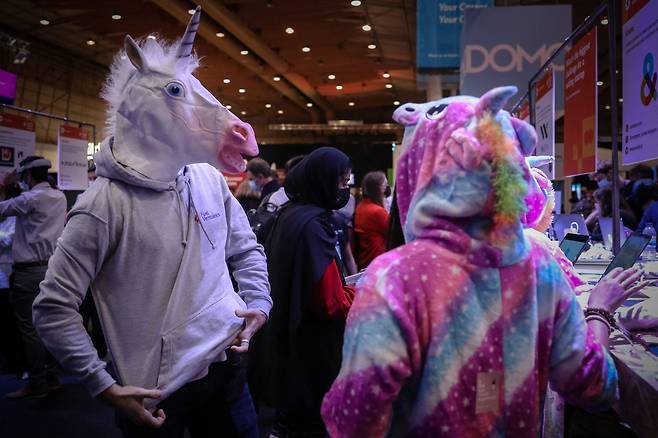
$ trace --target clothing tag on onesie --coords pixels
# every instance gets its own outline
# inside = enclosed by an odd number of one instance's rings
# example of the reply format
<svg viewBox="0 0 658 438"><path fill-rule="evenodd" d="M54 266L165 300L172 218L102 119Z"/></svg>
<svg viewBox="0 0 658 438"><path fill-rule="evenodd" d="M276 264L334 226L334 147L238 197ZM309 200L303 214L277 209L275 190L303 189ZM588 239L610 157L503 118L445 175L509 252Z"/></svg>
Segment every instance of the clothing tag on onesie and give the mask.
<svg viewBox="0 0 658 438"><path fill-rule="evenodd" d="M475 414L489 413L498 414L500 409L499 402L499 395L502 388L502 372L481 372L477 374L476 399Z"/></svg>

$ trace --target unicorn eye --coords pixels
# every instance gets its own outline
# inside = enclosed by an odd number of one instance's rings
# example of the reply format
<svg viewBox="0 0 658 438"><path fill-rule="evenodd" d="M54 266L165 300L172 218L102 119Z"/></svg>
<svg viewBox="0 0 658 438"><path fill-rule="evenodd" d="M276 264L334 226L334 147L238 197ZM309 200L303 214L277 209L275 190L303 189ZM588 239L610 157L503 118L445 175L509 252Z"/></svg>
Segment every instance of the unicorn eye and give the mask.
<svg viewBox="0 0 658 438"><path fill-rule="evenodd" d="M439 115L447 106L446 104L439 104L441 105L434 106L429 109L426 113L426 117L431 120L432 120L436 119Z"/></svg>
<svg viewBox="0 0 658 438"><path fill-rule="evenodd" d="M165 90L167 94L173 97L180 97L184 96L184 89L182 85L178 82L170 82L165 86Z"/></svg>

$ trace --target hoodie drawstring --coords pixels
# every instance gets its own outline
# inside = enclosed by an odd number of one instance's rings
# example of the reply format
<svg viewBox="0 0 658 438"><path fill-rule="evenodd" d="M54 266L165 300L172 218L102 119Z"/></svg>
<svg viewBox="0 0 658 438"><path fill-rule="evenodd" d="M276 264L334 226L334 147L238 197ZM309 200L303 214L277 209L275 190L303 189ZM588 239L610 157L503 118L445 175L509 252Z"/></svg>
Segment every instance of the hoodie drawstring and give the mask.
<svg viewBox="0 0 658 438"><path fill-rule="evenodd" d="M186 180L185 182L188 188L189 200L189 204L194 210L195 214L199 221L200 226L204 234L211 245L214 250L216 246L210 237L203 224L203 220L200 215L194 204L194 202L191 194L192 192L191 186L189 180Z"/></svg>

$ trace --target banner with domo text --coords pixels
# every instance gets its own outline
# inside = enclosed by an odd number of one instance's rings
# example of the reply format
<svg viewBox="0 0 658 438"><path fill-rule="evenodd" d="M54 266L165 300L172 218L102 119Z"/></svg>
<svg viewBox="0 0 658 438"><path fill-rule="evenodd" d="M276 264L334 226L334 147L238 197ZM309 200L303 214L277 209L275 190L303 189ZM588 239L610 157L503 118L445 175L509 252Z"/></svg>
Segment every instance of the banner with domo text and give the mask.
<svg viewBox="0 0 658 438"><path fill-rule="evenodd" d="M87 169L88 164L87 160L88 132L83 129L65 125L60 126L58 138L58 160L59 164L58 177L58 185L61 190L84 190L88 188Z"/></svg>
<svg viewBox="0 0 658 438"><path fill-rule="evenodd" d="M555 73L553 69L549 67L537 81L535 89L535 125L538 135L538 141L535 150L535 155L555 157ZM555 179L555 172L554 163L550 163L539 167L551 179Z"/></svg>
<svg viewBox="0 0 658 438"><path fill-rule="evenodd" d="M658 0L625 0L622 4L622 17L623 27L622 36L623 72L623 100L622 163L626 165L658 158Z"/></svg>
<svg viewBox="0 0 658 438"><path fill-rule="evenodd" d="M493 6L494 0L417 0L417 68L458 68L460 64L460 35L465 11Z"/></svg>
<svg viewBox="0 0 658 438"><path fill-rule="evenodd" d="M597 165L597 104L597 76L597 28L595 27L573 44L566 54L564 125L564 170L565 176L574 176L594 172Z"/></svg>
<svg viewBox="0 0 658 438"><path fill-rule="evenodd" d="M35 124L33 120L26 118L10 114L0 114L0 181L6 175L15 169L22 160L27 157L36 153L36 145Z"/></svg>
<svg viewBox="0 0 658 438"><path fill-rule="evenodd" d="M470 9L466 11L461 37L461 49L460 86L462 95L480 96L490 89L504 85L516 85L524 93L532 76L537 72L571 32L571 5L551 5L549 6L529 6L499 7L480 9ZM557 83L562 85L564 65L563 55L556 58L554 65ZM561 86L556 89L556 100L559 111L562 107L563 91Z"/></svg>

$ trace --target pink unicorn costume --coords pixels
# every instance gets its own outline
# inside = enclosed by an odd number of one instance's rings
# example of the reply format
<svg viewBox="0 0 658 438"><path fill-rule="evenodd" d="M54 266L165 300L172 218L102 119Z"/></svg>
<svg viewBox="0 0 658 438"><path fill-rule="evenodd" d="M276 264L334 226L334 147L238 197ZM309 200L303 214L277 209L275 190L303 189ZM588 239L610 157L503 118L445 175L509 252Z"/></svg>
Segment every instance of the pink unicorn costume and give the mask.
<svg viewBox="0 0 658 438"><path fill-rule="evenodd" d="M515 86L493 89L478 100L452 102L434 119L418 124L411 143L401 158L396 189L409 204L399 206L407 244L376 259L361 281L347 322L341 371L325 399L321 411L329 433L334 437L419 436L481 437L486 436L538 436L540 414L548 381L567 401L591 409L607 408L617 398L617 374L611 358L589 331L569 283L545 246L524 235L522 221L528 197L542 196L523 157L533 150L537 138L532 127L500 110L516 90ZM535 222L539 217L526 217L524 221Z"/></svg>

